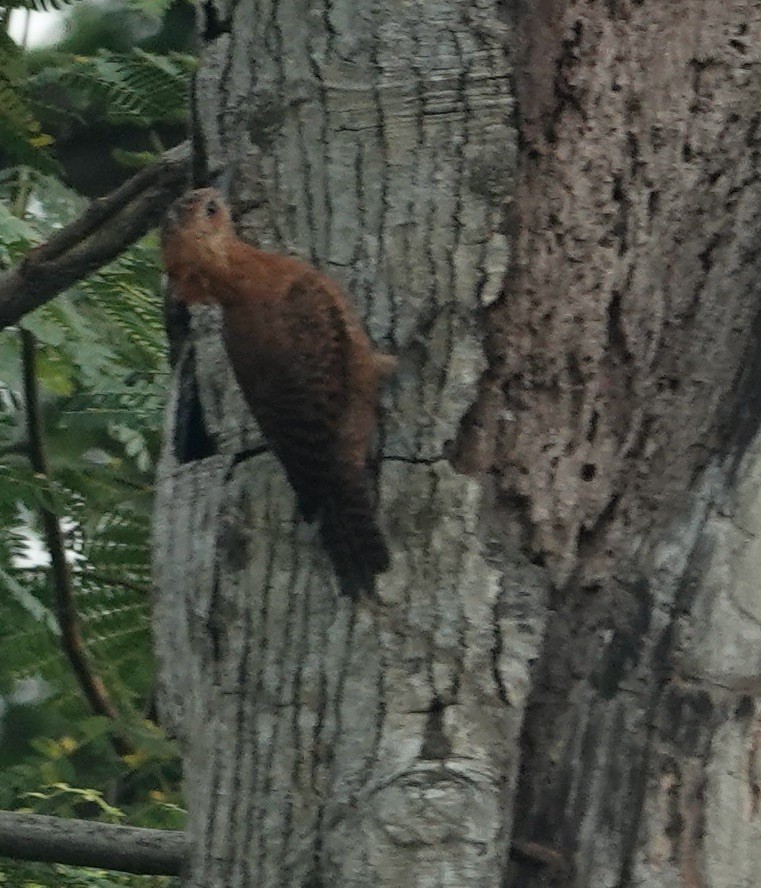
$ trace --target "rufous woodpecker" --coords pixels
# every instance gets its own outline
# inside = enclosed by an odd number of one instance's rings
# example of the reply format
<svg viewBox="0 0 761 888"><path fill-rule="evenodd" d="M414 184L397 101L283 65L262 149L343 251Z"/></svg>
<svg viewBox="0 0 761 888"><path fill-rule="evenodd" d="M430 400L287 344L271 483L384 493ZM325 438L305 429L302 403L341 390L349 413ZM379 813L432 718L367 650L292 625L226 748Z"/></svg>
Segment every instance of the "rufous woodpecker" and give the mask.
<svg viewBox="0 0 761 888"><path fill-rule="evenodd" d="M321 538L331 560L342 592L351 596L374 591L376 575L389 568L390 554L375 516L375 500L368 473L368 459L377 424L380 384L393 370L395 358L375 350L338 284L310 265L290 257L261 251L241 240L235 232L228 207L217 189L205 188L185 194L169 210L162 235L162 254L174 297L190 304L214 302L222 307L224 344L240 388L272 451L278 457L295 492L300 511L307 521L319 520Z"/></svg>

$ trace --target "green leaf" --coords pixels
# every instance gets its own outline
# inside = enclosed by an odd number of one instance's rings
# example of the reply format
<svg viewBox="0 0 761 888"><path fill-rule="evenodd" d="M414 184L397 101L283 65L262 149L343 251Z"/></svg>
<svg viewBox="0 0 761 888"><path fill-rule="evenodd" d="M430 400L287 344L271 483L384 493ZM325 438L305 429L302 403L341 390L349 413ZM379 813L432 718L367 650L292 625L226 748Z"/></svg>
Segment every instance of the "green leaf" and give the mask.
<svg viewBox="0 0 761 888"><path fill-rule="evenodd" d="M26 248L37 239L34 227L28 222L20 218L15 214L4 204L0 202L0 243L8 245L18 244Z"/></svg>
<svg viewBox="0 0 761 888"><path fill-rule="evenodd" d="M52 143L52 138L41 131L40 123L34 115L29 104L28 87L22 51L8 35L5 30L0 29L0 142L4 155L14 163L23 163L40 170L51 172L57 169L57 165L46 150Z"/></svg>
<svg viewBox="0 0 761 888"><path fill-rule="evenodd" d="M157 153L146 151L135 152L116 148L112 151L112 155L117 162L126 168L141 169L153 163L157 160Z"/></svg>
<svg viewBox="0 0 761 888"><path fill-rule="evenodd" d="M50 350L41 350L37 357L37 369L39 380L46 390L57 395L71 395L74 391L74 380L71 366L60 353Z"/></svg>
<svg viewBox="0 0 761 888"><path fill-rule="evenodd" d="M12 596L15 601L37 622L45 625L53 635L60 635L58 623L53 613L19 583L9 572L0 567L0 587L6 593Z"/></svg>
<svg viewBox="0 0 761 888"><path fill-rule="evenodd" d="M101 115L113 123L131 123L146 127L159 122L181 122L186 118L191 75L196 61L190 56L179 54L164 56L149 53L137 48L128 53L116 53L103 50L94 56L72 56L66 64L54 70L48 69L35 78L34 83L39 86L46 83L56 82L68 89L76 104L77 99L99 108Z"/></svg>

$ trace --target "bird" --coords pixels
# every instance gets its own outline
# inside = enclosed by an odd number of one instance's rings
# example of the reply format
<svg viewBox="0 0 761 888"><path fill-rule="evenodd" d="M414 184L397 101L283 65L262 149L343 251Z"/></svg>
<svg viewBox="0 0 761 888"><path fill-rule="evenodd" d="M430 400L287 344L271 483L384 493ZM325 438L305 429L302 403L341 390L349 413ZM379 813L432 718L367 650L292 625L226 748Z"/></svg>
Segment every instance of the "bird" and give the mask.
<svg viewBox="0 0 761 888"><path fill-rule="evenodd" d="M237 237L230 210L220 190L201 187L179 198L168 211L161 237L162 256L174 297L187 304L216 303L221 307L224 345L238 385L272 452L278 458L295 493L299 511L307 522L319 521L320 537L332 564L341 592L355 599L363 593L374 595L376 576L390 568L390 552L376 516L376 501L368 464L377 428L381 385L393 374L396 359L374 347L339 285L315 267L292 257L261 250Z"/></svg>

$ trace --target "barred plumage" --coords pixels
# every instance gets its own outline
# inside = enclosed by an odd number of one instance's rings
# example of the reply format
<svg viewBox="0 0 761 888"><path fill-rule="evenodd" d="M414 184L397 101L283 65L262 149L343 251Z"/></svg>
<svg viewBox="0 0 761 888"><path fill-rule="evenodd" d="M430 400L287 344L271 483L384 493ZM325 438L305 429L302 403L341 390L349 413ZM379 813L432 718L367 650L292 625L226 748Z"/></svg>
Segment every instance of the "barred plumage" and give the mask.
<svg viewBox="0 0 761 888"><path fill-rule="evenodd" d="M282 464L296 494L300 510L307 521L320 521L320 536L332 562L342 591L352 596L373 591L375 576L389 567L390 555L375 516L374 498L368 475L367 460L377 422L379 384L393 367L393 358L375 351L337 284L315 269L292 258L260 251L238 239L221 196L213 189L203 189L186 195L170 211L162 242L164 259L176 296L186 302L215 301L223 308L225 346L243 394L267 441Z"/></svg>

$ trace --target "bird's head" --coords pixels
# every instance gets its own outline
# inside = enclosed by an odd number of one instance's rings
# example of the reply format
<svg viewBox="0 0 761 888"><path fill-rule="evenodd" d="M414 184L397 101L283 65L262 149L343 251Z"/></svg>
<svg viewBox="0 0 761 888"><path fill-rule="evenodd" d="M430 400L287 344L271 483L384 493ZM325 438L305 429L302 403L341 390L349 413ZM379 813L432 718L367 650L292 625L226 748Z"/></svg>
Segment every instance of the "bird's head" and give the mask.
<svg viewBox="0 0 761 888"><path fill-rule="evenodd" d="M164 263L170 275L195 270L201 270L225 259L227 244L235 235L230 212L220 192L213 188L205 188L192 191L179 198L169 209L163 228L161 241Z"/></svg>

